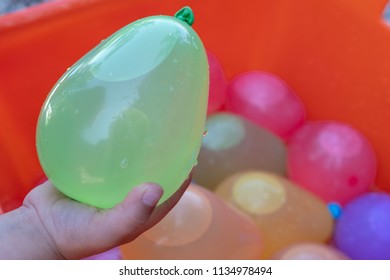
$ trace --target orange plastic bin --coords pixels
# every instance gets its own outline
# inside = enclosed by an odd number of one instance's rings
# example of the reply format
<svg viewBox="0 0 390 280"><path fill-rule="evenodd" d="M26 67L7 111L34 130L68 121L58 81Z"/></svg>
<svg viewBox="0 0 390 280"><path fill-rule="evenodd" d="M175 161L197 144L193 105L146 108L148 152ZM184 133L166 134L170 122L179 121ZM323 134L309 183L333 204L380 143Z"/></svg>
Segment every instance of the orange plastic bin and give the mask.
<svg viewBox="0 0 390 280"><path fill-rule="evenodd" d="M58 0L0 17L0 183L0 204L10 209L16 206L26 194L44 175L37 158L35 147L35 128L41 105L53 85L66 69L103 39L121 27L141 17L160 14L172 15L183 6L190 5L195 13L194 28L199 34L207 48L215 53L222 62L226 74L229 79L242 72L252 70L264 70L277 74L291 86L304 102L310 120L337 120L350 123L365 134L374 147L379 163L376 183L382 189L390 191L390 28L383 21L382 16L387 0L334 0L322 1L300 0L256 0L236 2L217 0L213 1L103 0Z"/></svg>

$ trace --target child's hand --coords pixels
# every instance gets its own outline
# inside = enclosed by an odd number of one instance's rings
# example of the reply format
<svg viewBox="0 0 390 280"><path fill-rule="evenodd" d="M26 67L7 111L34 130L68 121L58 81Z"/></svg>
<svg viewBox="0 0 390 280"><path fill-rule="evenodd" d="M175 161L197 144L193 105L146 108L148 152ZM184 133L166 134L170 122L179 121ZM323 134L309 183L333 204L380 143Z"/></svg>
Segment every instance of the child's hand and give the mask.
<svg viewBox="0 0 390 280"><path fill-rule="evenodd" d="M102 252L117 246L131 241L161 220L178 201L190 183L190 177L171 198L157 207L156 206L163 193L162 188L156 184L148 183L139 186L132 190L123 202L112 209L102 210L79 203L63 195L48 181L33 189L26 197L22 207L0 216L0 259L79 259Z"/></svg>

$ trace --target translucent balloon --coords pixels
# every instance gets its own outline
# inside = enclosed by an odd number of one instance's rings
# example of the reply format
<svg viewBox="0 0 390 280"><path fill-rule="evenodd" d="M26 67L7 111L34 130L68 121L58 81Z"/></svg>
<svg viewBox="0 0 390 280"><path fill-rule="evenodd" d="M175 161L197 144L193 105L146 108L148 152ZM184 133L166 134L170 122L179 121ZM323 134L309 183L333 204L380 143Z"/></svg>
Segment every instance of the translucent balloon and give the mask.
<svg viewBox="0 0 390 280"><path fill-rule="evenodd" d="M170 16L153 16L133 22L115 33L87 54L68 70L51 91L40 113L37 130L37 149L41 164L48 177L60 191L72 198L91 205L103 208L109 208L120 202L134 186L146 181L151 181L161 184L165 191L161 202L171 196L186 178L194 165L201 145L206 116L208 85L208 66L206 52L200 39L193 29L186 22Z"/></svg>
<svg viewBox="0 0 390 280"><path fill-rule="evenodd" d="M192 183L179 202L168 214L162 221L135 240L121 247L124 259L258 259L262 251L261 235L253 220L241 212L234 209L227 204L213 193Z"/></svg>
<svg viewBox="0 0 390 280"><path fill-rule="evenodd" d="M109 250L105 252L98 254L85 258L85 260L123 260L122 255L120 250L119 247L115 247L115 248Z"/></svg>
<svg viewBox="0 0 390 280"><path fill-rule="evenodd" d="M284 143L277 137L271 133L240 117L229 113L217 113L209 117L206 122L207 135L205 135L200 153L198 159L198 164L193 177L197 183L209 189L214 189L223 180L227 177L236 172L251 169L256 169L275 172L281 174L285 174L286 170L286 148Z"/></svg>
<svg viewBox="0 0 390 280"><path fill-rule="evenodd" d="M390 195L386 193L376 193L372 192L361 195L345 205L343 213L336 224L334 238L336 246L353 259L379 259L390 260Z"/></svg>
<svg viewBox="0 0 390 280"><path fill-rule="evenodd" d="M264 241L264 251L263 258L268 258L288 245L299 242L324 242L331 236L333 227L333 221L325 203L288 180L278 175L270 173L255 171L245 171L231 176L222 182L216 189L217 194L233 204L234 206L248 214L256 221L262 233Z"/></svg>
<svg viewBox="0 0 390 280"><path fill-rule="evenodd" d="M288 87L286 83L278 77L270 73L257 71L243 73L231 81L228 87L227 102L226 106L228 110L243 116L259 125L265 127L281 137L285 139L298 127L302 124L305 118L305 111L302 103L292 90Z"/></svg>
<svg viewBox="0 0 390 280"><path fill-rule="evenodd" d="M347 124L336 122L326 121L328 122L309 122L303 125L291 138L288 144L288 169L289 177L301 186L317 195L328 202L337 202L342 204L354 197L367 191L373 183L376 172L376 160L374 152L371 146L362 134Z"/></svg>
<svg viewBox="0 0 390 280"><path fill-rule="evenodd" d="M207 49L207 54L209 66L210 80L209 93L208 106L207 113L210 114L216 112L222 108L226 101L226 97L227 85L228 85L222 66L220 62L215 54L208 50Z"/></svg>
<svg viewBox="0 0 390 280"><path fill-rule="evenodd" d="M349 259L345 254L332 246L326 244L320 243L297 243L299 244L294 244L287 247L276 253L273 257L273 259L288 260L345 260Z"/></svg>

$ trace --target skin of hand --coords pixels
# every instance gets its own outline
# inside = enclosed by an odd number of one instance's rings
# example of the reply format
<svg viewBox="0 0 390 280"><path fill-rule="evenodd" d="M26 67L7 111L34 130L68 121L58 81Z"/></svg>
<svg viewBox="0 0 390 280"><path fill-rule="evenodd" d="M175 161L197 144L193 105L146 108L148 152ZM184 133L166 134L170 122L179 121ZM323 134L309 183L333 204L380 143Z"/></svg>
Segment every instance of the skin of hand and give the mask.
<svg viewBox="0 0 390 280"><path fill-rule="evenodd" d="M80 259L106 251L122 244L130 242L157 223L169 212L182 196L191 181L192 171L189 177L172 197L157 206L159 200L163 194L163 190L159 185L152 183L146 183L135 187L121 203L111 209L100 209L77 202L67 197L60 192L48 181L34 188L25 198L22 206L15 210L0 216L0 259Z"/></svg>

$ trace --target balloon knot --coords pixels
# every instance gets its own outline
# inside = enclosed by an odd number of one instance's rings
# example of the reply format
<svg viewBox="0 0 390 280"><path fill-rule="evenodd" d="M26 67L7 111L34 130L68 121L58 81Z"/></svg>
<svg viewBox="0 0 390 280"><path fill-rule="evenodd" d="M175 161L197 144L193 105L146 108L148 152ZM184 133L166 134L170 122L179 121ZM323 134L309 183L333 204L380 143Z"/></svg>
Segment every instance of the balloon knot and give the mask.
<svg viewBox="0 0 390 280"><path fill-rule="evenodd" d="M177 12L175 13L174 17L180 20L185 22L189 25L190 25L191 27L194 22L194 16L193 12L191 8L187 6L185 6Z"/></svg>
<svg viewBox="0 0 390 280"><path fill-rule="evenodd" d="M339 219L342 213L342 208L338 203L332 202L328 204L328 208L332 216L335 220Z"/></svg>

